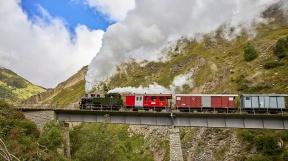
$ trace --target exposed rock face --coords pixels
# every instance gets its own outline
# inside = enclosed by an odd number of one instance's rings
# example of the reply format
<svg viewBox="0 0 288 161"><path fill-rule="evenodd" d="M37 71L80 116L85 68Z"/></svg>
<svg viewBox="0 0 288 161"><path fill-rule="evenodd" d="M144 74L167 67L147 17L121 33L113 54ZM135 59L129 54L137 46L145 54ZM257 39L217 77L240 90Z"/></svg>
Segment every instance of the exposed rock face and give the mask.
<svg viewBox="0 0 288 161"><path fill-rule="evenodd" d="M153 152L153 155L154 161L158 161L167 160L167 158L165 160L165 153L167 157L168 155L166 154L169 154L169 129L171 129L171 127L169 126L157 126L139 125L130 125L130 127L129 129L131 133L134 133L143 135L148 144L150 148ZM164 143L166 142L167 144Z"/></svg>
<svg viewBox="0 0 288 161"><path fill-rule="evenodd" d="M184 160L191 161L214 161L218 160L233 161L242 160L241 151L243 151L243 146L242 148L241 143L238 139L236 134L232 129L210 128L195 128L193 134L193 136L190 141L182 143L182 149L184 154Z"/></svg>
<svg viewBox="0 0 288 161"><path fill-rule="evenodd" d="M38 104L42 103L42 101L50 102L49 101L49 99L53 98L53 94L55 94L63 89L64 89L68 88L85 79L85 76L87 72L88 68L88 66L86 66L84 67L74 75L72 76L67 80L66 81L59 84L53 89L49 89L46 91L37 95L35 95L26 100L22 105L23 106Z"/></svg>
<svg viewBox="0 0 288 161"><path fill-rule="evenodd" d="M132 133L136 133L144 135L145 140L150 144L150 148L154 151L154 160L157 161L168 160L164 157L167 152L175 149L175 147L169 147L174 145L173 142L173 138L179 138L175 137L180 135L183 158L170 158L170 160L178 160L178 159L186 161L215 161L219 160L232 161L239 161L243 159L243 155L251 153L252 152L245 152L245 148L237 137L237 135L234 129L210 128L180 127L180 132L172 132L176 130L171 127L163 126L153 126L135 125L131 125L130 129ZM166 141L169 140L171 144L164 146L160 143ZM169 156L171 157L171 153Z"/></svg>

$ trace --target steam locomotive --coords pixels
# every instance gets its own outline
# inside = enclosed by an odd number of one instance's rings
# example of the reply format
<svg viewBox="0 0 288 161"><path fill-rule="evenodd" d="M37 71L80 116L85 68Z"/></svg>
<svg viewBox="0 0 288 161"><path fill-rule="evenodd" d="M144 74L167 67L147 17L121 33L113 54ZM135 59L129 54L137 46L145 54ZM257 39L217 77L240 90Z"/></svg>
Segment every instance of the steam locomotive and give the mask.
<svg viewBox="0 0 288 161"><path fill-rule="evenodd" d="M101 98L100 95L87 95L81 99L80 103L80 110L119 110L123 108L126 109L132 109L133 111L144 110L160 111L164 110L168 111L173 110L178 110L182 112L201 111L232 111L241 110L251 112L272 112L286 111L286 103L285 99L288 95L286 94L245 94L241 95L233 94L174 94L176 95L168 94L131 94L125 96L125 101L123 101L121 95L118 93L110 93Z"/></svg>

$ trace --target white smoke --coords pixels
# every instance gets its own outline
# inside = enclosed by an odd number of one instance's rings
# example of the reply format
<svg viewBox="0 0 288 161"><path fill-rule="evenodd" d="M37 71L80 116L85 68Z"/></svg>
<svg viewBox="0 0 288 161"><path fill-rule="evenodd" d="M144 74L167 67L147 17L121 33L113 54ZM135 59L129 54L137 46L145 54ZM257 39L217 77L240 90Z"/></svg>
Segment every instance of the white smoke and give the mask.
<svg viewBox="0 0 288 161"><path fill-rule="evenodd" d="M286 0L281 0L281 8L284 12L285 16L288 17L288 1Z"/></svg>
<svg viewBox="0 0 288 161"><path fill-rule="evenodd" d="M192 78L194 72L191 68L191 70L185 73L186 74L181 74L175 77L174 78L172 84L170 86L170 90L174 92L175 94L175 91L178 87L182 92L183 90L183 85L187 84L187 86L188 84L190 88L193 87L194 83L193 85L194 82Z"/></svg>
<svg viewBox="0 0 288 161"><path fill-rule="evenodd" d="M230 16L228 21L225 22L224 29L222 33L224 38L228 40L232 40L241 35L243 31L245 31L247 35L248 34L250 38L254 38L257 34L256 32L256 28L255 24L262 23L268 23L268 20L260 16L261 13L271 5L279 1L277 0L273 0L275 1L270 1L259 6L253 8L253 7L245 9L240 12L241 11L235 11L233 15Z"/></svg>
<svg viewBox="0 0 288 161"><path fill-rule="evenodd" d="M126 93L147 94L161 94L159 93L166 94L174 94L176 93L176 89L183 90L182 86L186 84L187 84L191 87L193 87L193 81L192 77L194 72L192 71L194 70L191 70L187 72L179 75L174 78L172 83L169 87L169 89L164 87L160 85L155 82L147 87L140 86L136 88L135 87L131 87L115 88L107 92L110 93Z"/></svg>
<svg viewBox="0 0 288 161"><path fill-rule="evenodd" d="M116 88L112 90L108 91L108 93L130 93L143 94L147 93L145 94L160 94L160 93L164 94L168 94L172 93L172 91L162 86L157 84L158 83L153 83L155 84L150 85L147 87L140 86L136 88L134 87L130 87Z"/></svg>
<svg viewBox="0 0 288 161"><path fill-rule="evenodd" d="M192 37L198 33L209 33L215 30L222 24L233 17L237 12L237 19L232 21L232 25L237 26L244 22L250 23L255 20L259 19L261 11L258 7L263 8L262 5L272 1L270 0L228 0L196 0L192 1L182 0L141 0L137 0L135 9L129 12L124 20L109 27L103 37L103 45L90 64L86 77L86 92L90 91L92 87L104 78L112 75L115 71L116 66L126 61L131 58L134 58L139 61L143 60L158 61L161 47L171 41L174 41L178 39L182 36ZM249 11L248 15L244 14Z"/></svg>

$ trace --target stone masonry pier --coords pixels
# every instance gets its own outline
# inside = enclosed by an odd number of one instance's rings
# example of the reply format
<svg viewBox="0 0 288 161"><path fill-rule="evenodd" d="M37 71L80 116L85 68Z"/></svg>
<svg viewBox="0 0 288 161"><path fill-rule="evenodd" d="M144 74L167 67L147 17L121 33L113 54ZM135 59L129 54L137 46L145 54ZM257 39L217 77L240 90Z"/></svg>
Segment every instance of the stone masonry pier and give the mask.
<svg viewBox="0 0 288 161"><path fill-rule="evenodd" d="M25 111L24 114L26 118L36 123L37 127L41 130L42 130L45 123L52 119L55 119L55 114L53 110L44 110L42 111Z"/></svg>

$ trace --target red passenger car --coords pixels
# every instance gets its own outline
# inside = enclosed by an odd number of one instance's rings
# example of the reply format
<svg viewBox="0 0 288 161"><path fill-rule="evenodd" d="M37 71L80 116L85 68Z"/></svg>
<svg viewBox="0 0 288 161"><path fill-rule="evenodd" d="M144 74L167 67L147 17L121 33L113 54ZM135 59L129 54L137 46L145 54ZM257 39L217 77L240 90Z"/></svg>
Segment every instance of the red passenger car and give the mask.
<svg viewBox="0 0 288 161"><path fill-rule="evenodd" d="M196 110L203 109L223 109L227 110L227 109L231 110L236 108L235 103L235 98L239 95L235 94L176 94L176 108L181 110L198 109Z"/></svg>
<svg viewBox="0 0 288 161"><path fill-rule="evenodd" d="M170 101L172 98L172 94L134 94L130 95L126 95L126 104L125 102L126 108L140 109L144 109L147 110L152 109L159 110L167 108L165 107L170 107Z"/></svg>

